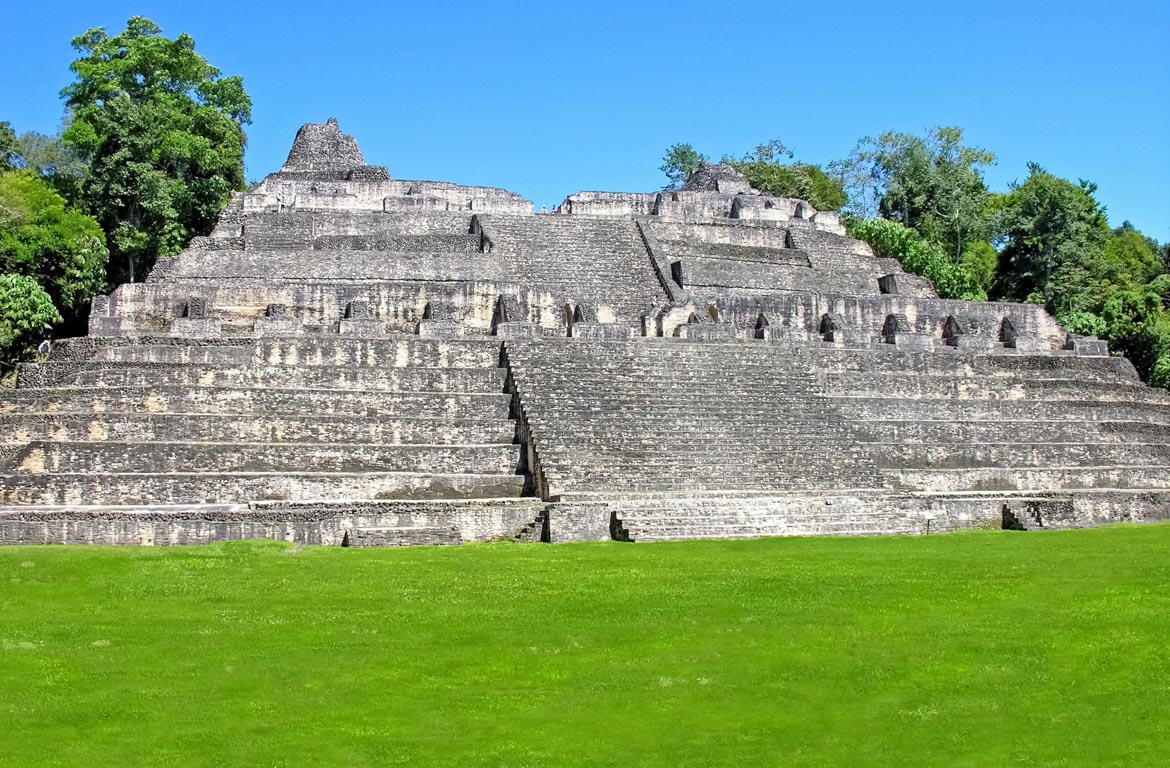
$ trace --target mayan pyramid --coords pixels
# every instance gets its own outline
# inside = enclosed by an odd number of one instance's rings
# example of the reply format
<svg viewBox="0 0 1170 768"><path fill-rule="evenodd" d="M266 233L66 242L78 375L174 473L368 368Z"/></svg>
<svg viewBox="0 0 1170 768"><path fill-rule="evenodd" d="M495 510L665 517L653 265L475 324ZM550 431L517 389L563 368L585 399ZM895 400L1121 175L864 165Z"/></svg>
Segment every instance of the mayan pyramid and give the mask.
<svg viewBox="0 0 1170 768"><path fill-rule="evenodd" d="M678 192L572 194L553 213L535 214L529 201L501 189L393 179L331 121L302 127L282 169L231 201L213 232L157 266L147 279L94 299L88 337L59 341L48 361L23 366L16 389L0 394L0 542L190 543L237 538L279 538L308 543L378 545L508 539L552 541L932 532L967 527L1059 527L1170 516L1170 394L1142 386L1128 360L1110 355L1103 341L1070 335L1039 306L940 300L931 285L846 235L836 216L801 201L760 194L728 166L702 167Z"/></svg>

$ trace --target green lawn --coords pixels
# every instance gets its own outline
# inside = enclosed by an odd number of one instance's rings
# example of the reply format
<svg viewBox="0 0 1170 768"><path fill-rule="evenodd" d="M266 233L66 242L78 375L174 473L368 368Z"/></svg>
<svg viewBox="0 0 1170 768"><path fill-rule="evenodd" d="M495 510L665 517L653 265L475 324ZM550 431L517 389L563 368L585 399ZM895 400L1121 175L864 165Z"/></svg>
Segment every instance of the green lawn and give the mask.
<svg viewBox="0 0 1170 768"><path fill-rule="evenodd" d="M296 549L274 543L235 543L196 548L0 548L0 766L363 766L370 765L607 766L1164 766L1170 763L1170 524L1052 533L979 532L926 538L798 539L644 545L490 545L396 550Z"/></svg>

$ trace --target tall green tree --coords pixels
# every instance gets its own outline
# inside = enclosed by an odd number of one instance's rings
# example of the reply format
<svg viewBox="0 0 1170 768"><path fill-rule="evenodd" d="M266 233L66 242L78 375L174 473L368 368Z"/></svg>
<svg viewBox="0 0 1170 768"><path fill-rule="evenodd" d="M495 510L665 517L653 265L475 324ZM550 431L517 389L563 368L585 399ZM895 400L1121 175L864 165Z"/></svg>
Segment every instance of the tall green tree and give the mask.
<svg viewBox="0 0 1170 768"><path fill-rule="evenodd" d="M17 169L20 152L20 147L16 135L7 121L0 121L0 173Z"/></svg>
<svg viewBox="0 0 1170 768"><path fill-rule="evenodd" d="M81 184L88 171L88 167L75 150L64 144L60 134L50 136L34 132L26 132L19 137L19 165L49 182L66 200L72 202L79 198Z"/></svg>
<svg viewBox="0 0 1170 768"><path fill-rule="evenodd" d="M865 219L879 215L915 230L926 240L944 250L955 263L960 263L969 244L994 239L997 228L993 198L984 181L984 170L995 163L995 155L983 149L964 145L962 130L957 127L939 127L922 137L895 132L861 140L847 160L831 164L830 170L843 184L849 196L849 212Z"/></svg>
<svg viewBox="0 0 1170 768"><path fill-rule="evenodd" d="M195 51L195 41L185 33L172 40L163 36L159 27L144 17L132 17L124 31L111 37L103 28L92 29L72 40L80 56L70 66L77 79L62 91L74 118L62 137L65 144L76 151L89 168L79 196L106 233L111 255L109 272L112 282L141 280L158 257L177 253L192 236L209 233L232 190L244 189L244 125L250 122L251 103L240 77L225 77Z"/></svg>
<svg viewBox="0 0 1170 768"><path fill-rule="evenodd" d="M995 294L997 298L1042 303L1059 316L1067 313L1092 310L1100 295L1100 287L1093 284L1093 269L1110 234L1104 210L1094 197L1096 186L1083 180L1076 184L1054 176L1037 164L1029 163L1029 176L1023 183L1014 185L1005 203L1006 244L1001 252Z"/></svg>
<svg viewBox="0 0 1170 768"><path fill-rule="evenodd" d="M701 154L688 143L678 143L669 147L663 158L663 165L659 168L667 176L668 182L664 189L670 190L679 188L691 174L707 161L707 157Z"/></svg>

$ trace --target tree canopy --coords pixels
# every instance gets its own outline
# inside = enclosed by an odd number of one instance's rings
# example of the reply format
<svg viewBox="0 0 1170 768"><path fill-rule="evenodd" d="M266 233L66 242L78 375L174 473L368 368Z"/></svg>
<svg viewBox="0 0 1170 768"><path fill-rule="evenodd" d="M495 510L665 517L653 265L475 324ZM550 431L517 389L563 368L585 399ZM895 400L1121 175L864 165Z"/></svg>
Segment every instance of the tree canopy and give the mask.
<svg viewBox="0 0 1170 768"><path fill-rule="evenodd" d="M833 165L833 170L849 188L853 214L875 214L913 229L926 240L944 250L958 264L969 243L992 240L997 233L997 223L991 195L984 182L983 170L995 163L995 154L962 144L962 129L955 127L939 127L922 137L893 132L860 141L848 160Z"/></svg>
<svg viewBox="0 0 1170 768"><path fill-rule="evenodd" d="M1096 186L1083 180L1077 184L1056 177L1032 162L1026 182L1014 186L1003 202L1006 243L1000 254L999 278L995 292L997 298L1042 303L1058 314L1088 309L1076 298L1085 294L1078 286L1087 284L1092 278L1093 264L1099 259L1103 245L1110 235L1104 210L1094 198Z"/></svg>
<svg viewBox="0 0 1170 768"><path fill-rule="evenodd" d="M231 192L245 187L243 156L245 137L242 126L250 121L251 104L240 77L225 77L195 51L195 41L185 33L169 40L154 23L142 17L132 17L124 31L112 37L99 27L74 38L73 46L81 55L70 67L76 79L62 91L73 119L61 138L89 167L80 187L79 200L96 218L107 236L111 257L109 274L113 282L141 280L158 257L177 253L193 235L208 234Z"/></svg>

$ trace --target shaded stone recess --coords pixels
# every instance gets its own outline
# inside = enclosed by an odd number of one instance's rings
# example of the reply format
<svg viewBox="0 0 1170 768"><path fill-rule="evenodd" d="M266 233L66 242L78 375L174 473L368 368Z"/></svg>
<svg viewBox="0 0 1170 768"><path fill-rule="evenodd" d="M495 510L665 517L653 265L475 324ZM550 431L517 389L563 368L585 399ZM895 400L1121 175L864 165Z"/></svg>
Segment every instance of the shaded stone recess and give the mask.
<svg viewBox="0 0 1170 768"><path fill-rule="evenodd" d="M283 169L231 201L213 232L157 266L147 280L94 299L88 337L57 342L49 361L23 366L16 388L0 397L0 543L187 544L237 538L274 538L308 544L394 546L488 541L656 540L791 535L923 534L976 526L1029 530L1170 517L1170 396L1140 385L1131 365L1096 339L1070 335L1038 306L941 300L930 284L846 236L836 216L801 201L761 194L727 166L703 166L680 190L642 193L580 192L546 215L506 189L398 179L365 160L356 142L332 120L300 129Z"/></svg>

